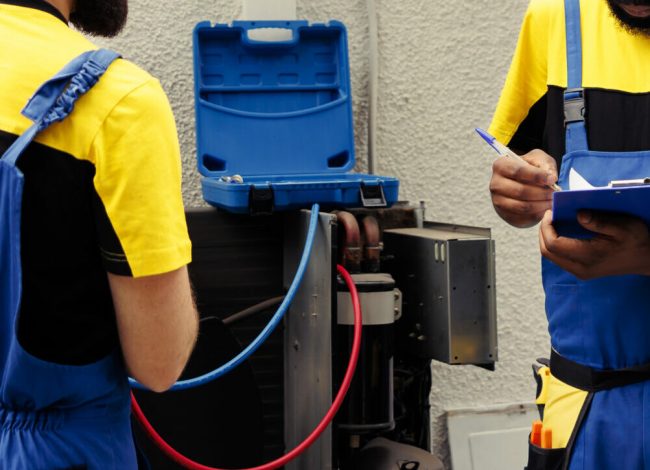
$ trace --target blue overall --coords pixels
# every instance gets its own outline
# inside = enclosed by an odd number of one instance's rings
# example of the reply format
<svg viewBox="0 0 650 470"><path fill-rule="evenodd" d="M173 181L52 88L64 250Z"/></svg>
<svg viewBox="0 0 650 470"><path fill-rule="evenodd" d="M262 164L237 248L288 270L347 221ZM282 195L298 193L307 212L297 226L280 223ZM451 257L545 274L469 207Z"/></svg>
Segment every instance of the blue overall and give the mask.
<svg viewBox="0 0 650 470"><path fill-rule="evenodd" d="M83 54L71 62L52 79L41 86L21 112L35 123L7 151L0 160L0 468L7 470L112 469L128 470L137 468L130 421L129 386L119 351L89 365L71 366L46 362L31 355L21 347L16 335L17 318L21 300L21 266L20 233L23 175L15 165L20 154L38 133L57 121L65 119L72 110L76 99L91 88L118 55L110 51L100 50Z"/></svg>
<svg viewBox="0 0 650 470"><path fill-rule="evenodd" d="M552 348L562 356L579 364L596 369L622 369L650 363L650 277L633 275L613 276L586 281L582 281L543 258L542 271ZM622 469L650 469L650 382L642 381L638 383L595 392L591 405L576 435L569 466L571 470ZM613 153L590 151L587 142L582 84L582 50L579 0L565 0L567 39L568 85L565 92L566 136L566 153L562 161L559 182L563 189L568 189L569 169L573 168L594 186L605 186L612 180L639 178L650 175L650 151Z"/></svg>

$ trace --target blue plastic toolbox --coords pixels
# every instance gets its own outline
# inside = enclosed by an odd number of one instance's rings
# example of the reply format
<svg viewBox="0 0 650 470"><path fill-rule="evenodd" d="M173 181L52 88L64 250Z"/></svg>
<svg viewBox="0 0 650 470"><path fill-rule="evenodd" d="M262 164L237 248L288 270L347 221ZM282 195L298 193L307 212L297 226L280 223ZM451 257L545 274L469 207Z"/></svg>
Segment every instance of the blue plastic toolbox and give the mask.
<svg viewBox="0 0 650 470"><path fill-rule="evenodd" d="M306 207L316 202L327 208L392 205L398 198L399 181L395 178L352 173L355 163L353 125L346 28L339 22L309 25L306 21L235 22L231 25L200 23L194 29L194 54L198 167L202 176L203 196L209 204L237 213L266 212ZM288 40L281 42L256 41L250 31L278 27L287 32Z"/></svg>

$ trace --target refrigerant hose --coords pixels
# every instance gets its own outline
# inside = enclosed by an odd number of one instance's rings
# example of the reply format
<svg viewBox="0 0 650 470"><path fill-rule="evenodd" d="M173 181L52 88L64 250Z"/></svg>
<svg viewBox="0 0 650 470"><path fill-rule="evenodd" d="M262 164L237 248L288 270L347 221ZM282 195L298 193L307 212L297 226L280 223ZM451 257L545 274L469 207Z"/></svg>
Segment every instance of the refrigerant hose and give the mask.
<svg viewBox="0 0 650 470"><path fill-rule="evenodd" d="M300 455L313 444L332 421L344 399L354 375L361 345L362 315L358 294L351 276L340 264L337 268L339 274L343 279L348 287L352 301L354 316L354 330L353 343L350 358L344 378L339 390L329 410L319 424L305 440L288 453L274 461L244 470L272 470L282 467ZM131 394L132 409L136 418L150 439L172 460L187 469L194 470L223 470L197 463L184 456L167 444L146 419L133 394Z"/></svg>

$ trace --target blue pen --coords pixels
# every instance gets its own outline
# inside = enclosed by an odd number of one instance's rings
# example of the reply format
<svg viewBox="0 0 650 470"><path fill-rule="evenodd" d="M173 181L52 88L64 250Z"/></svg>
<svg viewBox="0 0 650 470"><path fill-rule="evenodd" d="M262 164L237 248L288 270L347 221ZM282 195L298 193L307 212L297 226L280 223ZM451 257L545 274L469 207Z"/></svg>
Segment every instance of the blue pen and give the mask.
<svg viewBox="0 0 650 470"><path fill-rule="evenodd" d="M474 129L499 155L508 157L513 158L517 160L526 164L530 164L520 156L501 143L494 137L484 130L479 128ZM555 191L561 191L560 185L554 184L548 186Z"/></svg>

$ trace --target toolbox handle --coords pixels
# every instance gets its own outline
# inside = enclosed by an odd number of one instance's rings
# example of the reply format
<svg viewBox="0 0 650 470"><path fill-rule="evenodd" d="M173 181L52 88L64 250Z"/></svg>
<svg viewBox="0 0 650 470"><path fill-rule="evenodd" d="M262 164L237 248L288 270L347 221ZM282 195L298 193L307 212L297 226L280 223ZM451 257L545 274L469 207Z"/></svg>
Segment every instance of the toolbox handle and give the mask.
<svg viewBox="0 0 650 470"><path fill-rule="evenodd" d="M233 26L242 29L242 43L250 47L288 47L296 45L299 40L299 36L298 29L308 26L308 21L234 21ZM257 30L267 30L270 29L275 29L289 31L291 32L291 38L287 40L276 41L272 40L259 40L251 37L250 32Z"/></svg>

